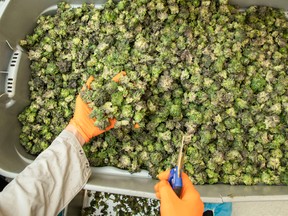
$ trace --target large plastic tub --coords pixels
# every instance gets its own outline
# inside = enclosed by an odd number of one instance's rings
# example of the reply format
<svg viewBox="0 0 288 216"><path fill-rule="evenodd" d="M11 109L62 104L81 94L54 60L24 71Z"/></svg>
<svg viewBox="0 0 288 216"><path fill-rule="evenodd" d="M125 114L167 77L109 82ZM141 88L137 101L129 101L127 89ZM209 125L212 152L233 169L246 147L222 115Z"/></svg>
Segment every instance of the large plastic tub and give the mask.
<svg viewBox="0 0 288 216"><path fill-rule="evenodd" d="M31 33L36 24L37 19L40 14L47 13L52 13L56 11L57 0L7 0L0 4L0 174L8 177L13 178L25 168L34 158L26 153L19 142L19 135L21 128L20 124L17 119L18 114L29 104L29 100L28 81L30 77L29 61L24 51L17 45L19 40ZM157 181L150 178L147 172L145 171L131 175L130 173L110 167L92 168L93 174L86 185L85 189L154 198L155 198L153 186ZM234 186L219 184L215 185L210 185L196 186L204 202L254 201L275 200L288 200L288 186ZM231 4L238 5L242 8L252 5L265 5L284 9L288 11L288 1L284 0L230 0ZM93 3L99 8L106 0L92 1L68 0L69 3L79 5L84 2Z"/></svg>

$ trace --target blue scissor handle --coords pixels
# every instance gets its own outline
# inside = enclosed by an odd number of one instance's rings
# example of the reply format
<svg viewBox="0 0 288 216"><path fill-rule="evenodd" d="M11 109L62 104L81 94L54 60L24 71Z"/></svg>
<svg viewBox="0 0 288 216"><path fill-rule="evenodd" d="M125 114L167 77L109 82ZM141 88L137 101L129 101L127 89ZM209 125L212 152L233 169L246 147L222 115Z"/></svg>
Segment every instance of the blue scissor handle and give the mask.
<svg viewBox="0 0 288 216"><path fill-rule="evenodd" d="M178 197L180 198L181 193L183 185L182 182L181 170L180 173L180 177L178 177L178 166L177 166L175 167L170 170L170 174L168 180L172 188Z"/></svg>

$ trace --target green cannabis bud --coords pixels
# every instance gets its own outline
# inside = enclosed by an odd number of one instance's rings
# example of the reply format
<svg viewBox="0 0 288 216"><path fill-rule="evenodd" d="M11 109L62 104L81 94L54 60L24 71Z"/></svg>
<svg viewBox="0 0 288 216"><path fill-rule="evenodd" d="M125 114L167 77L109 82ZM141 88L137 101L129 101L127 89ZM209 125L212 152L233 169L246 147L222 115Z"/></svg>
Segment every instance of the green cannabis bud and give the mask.
<svg viewBox="0 0 288 216"><path fill-rule="evenodd" d="M34 31L19 43L28 53L31 63L31 79L29 83L31 104L17 117L23 126L19 141L30 154L37 155L49 146L52 141L65 127L73 115L76 96L90 75L94 77L91 88L81 91L80 95L92 110L90 117L96 119L95 126L102 128L108 127L110 118L117 118L115 128L93 139L84 149L92 166L113 166L133 172L145 169L155 178L159 172L176 165L178 152L182 136L190 137L185 143L186 152L184 169L194 184L212 184L219 183L252 185L257 184L288 184L288 178L288 67L288 22L282 10L263 6L252 6L243 11L229 4L227 0L195 0L191 1L161 0L123 0L116 2L109 0L100 10L92 4L85 4L76 8L64 2L59 3L55 15L40 15ZM127 74L116 83L111 79L122 70Z"/></svg>

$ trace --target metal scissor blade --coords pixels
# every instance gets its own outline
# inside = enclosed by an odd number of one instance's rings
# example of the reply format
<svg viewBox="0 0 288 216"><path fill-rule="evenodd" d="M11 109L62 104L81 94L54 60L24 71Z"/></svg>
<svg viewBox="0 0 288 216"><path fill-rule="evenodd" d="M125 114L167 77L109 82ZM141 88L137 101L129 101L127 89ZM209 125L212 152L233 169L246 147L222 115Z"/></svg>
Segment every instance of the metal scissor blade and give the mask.
<svg viewBox="0 0 288 216"><path fill-rule="evenodd" d="M180 177L181 171L183 167L184 157L183 149L184 147L184 137L183 135L182 140L179 152L177 163L178 169L178 174L177 172L178 177Z"/></svg>

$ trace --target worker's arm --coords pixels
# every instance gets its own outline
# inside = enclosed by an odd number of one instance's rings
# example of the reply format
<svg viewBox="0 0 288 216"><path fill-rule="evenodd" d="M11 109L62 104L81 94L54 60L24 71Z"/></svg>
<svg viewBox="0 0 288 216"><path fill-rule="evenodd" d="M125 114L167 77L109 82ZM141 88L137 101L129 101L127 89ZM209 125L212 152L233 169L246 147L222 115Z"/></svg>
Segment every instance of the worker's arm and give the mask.
<svg viewBox="0 0 288 216"><path fill-rule="evenodd" d="M20 215L25 216L37 215L46 216L56 215L66 206L83 187L91 174L88 161L81 146L93 137L98 135L114 127L115 119L110 120L111 125L104 130L101 130L93 125L96 119L90 119L89 116L91 110L86 103L85 104L79 95L76 100L75 113L70 123L66 128L53 142L50 146L37 157L33 163L28 166L10 183L6 187L0 194L0 216ZM88 88L93 78L90 78L87 82Z"/></svg>
<svg viewBox="0 0 288 216"><path fill-rule="evenodd" d="M200 198L200 195L194 187L188 176L184 173L182 173L182 177L183 185L182 192L180 198L176 195L168 181L168 176L169 178L170 171L167 171L160 173L158 177L160 182L155 185L155 190L157 198L160 199L160 210L161 216L179 215L184 216L202 216L204 209L204 205Z"/></svg>
<svg viewBox="0 0 288 216"><path fill-rule="evenodd" d="M88 161L84 153L81 145L78 139L79 135L75 129L73 132L73 126L71 126L62 132L45 151L44 151L12 181L4 189L0 194L0 215L6 216L13 215L21 215L25 216L38 215L57 215L74 197L83 187L91 174Z"/></svg>

